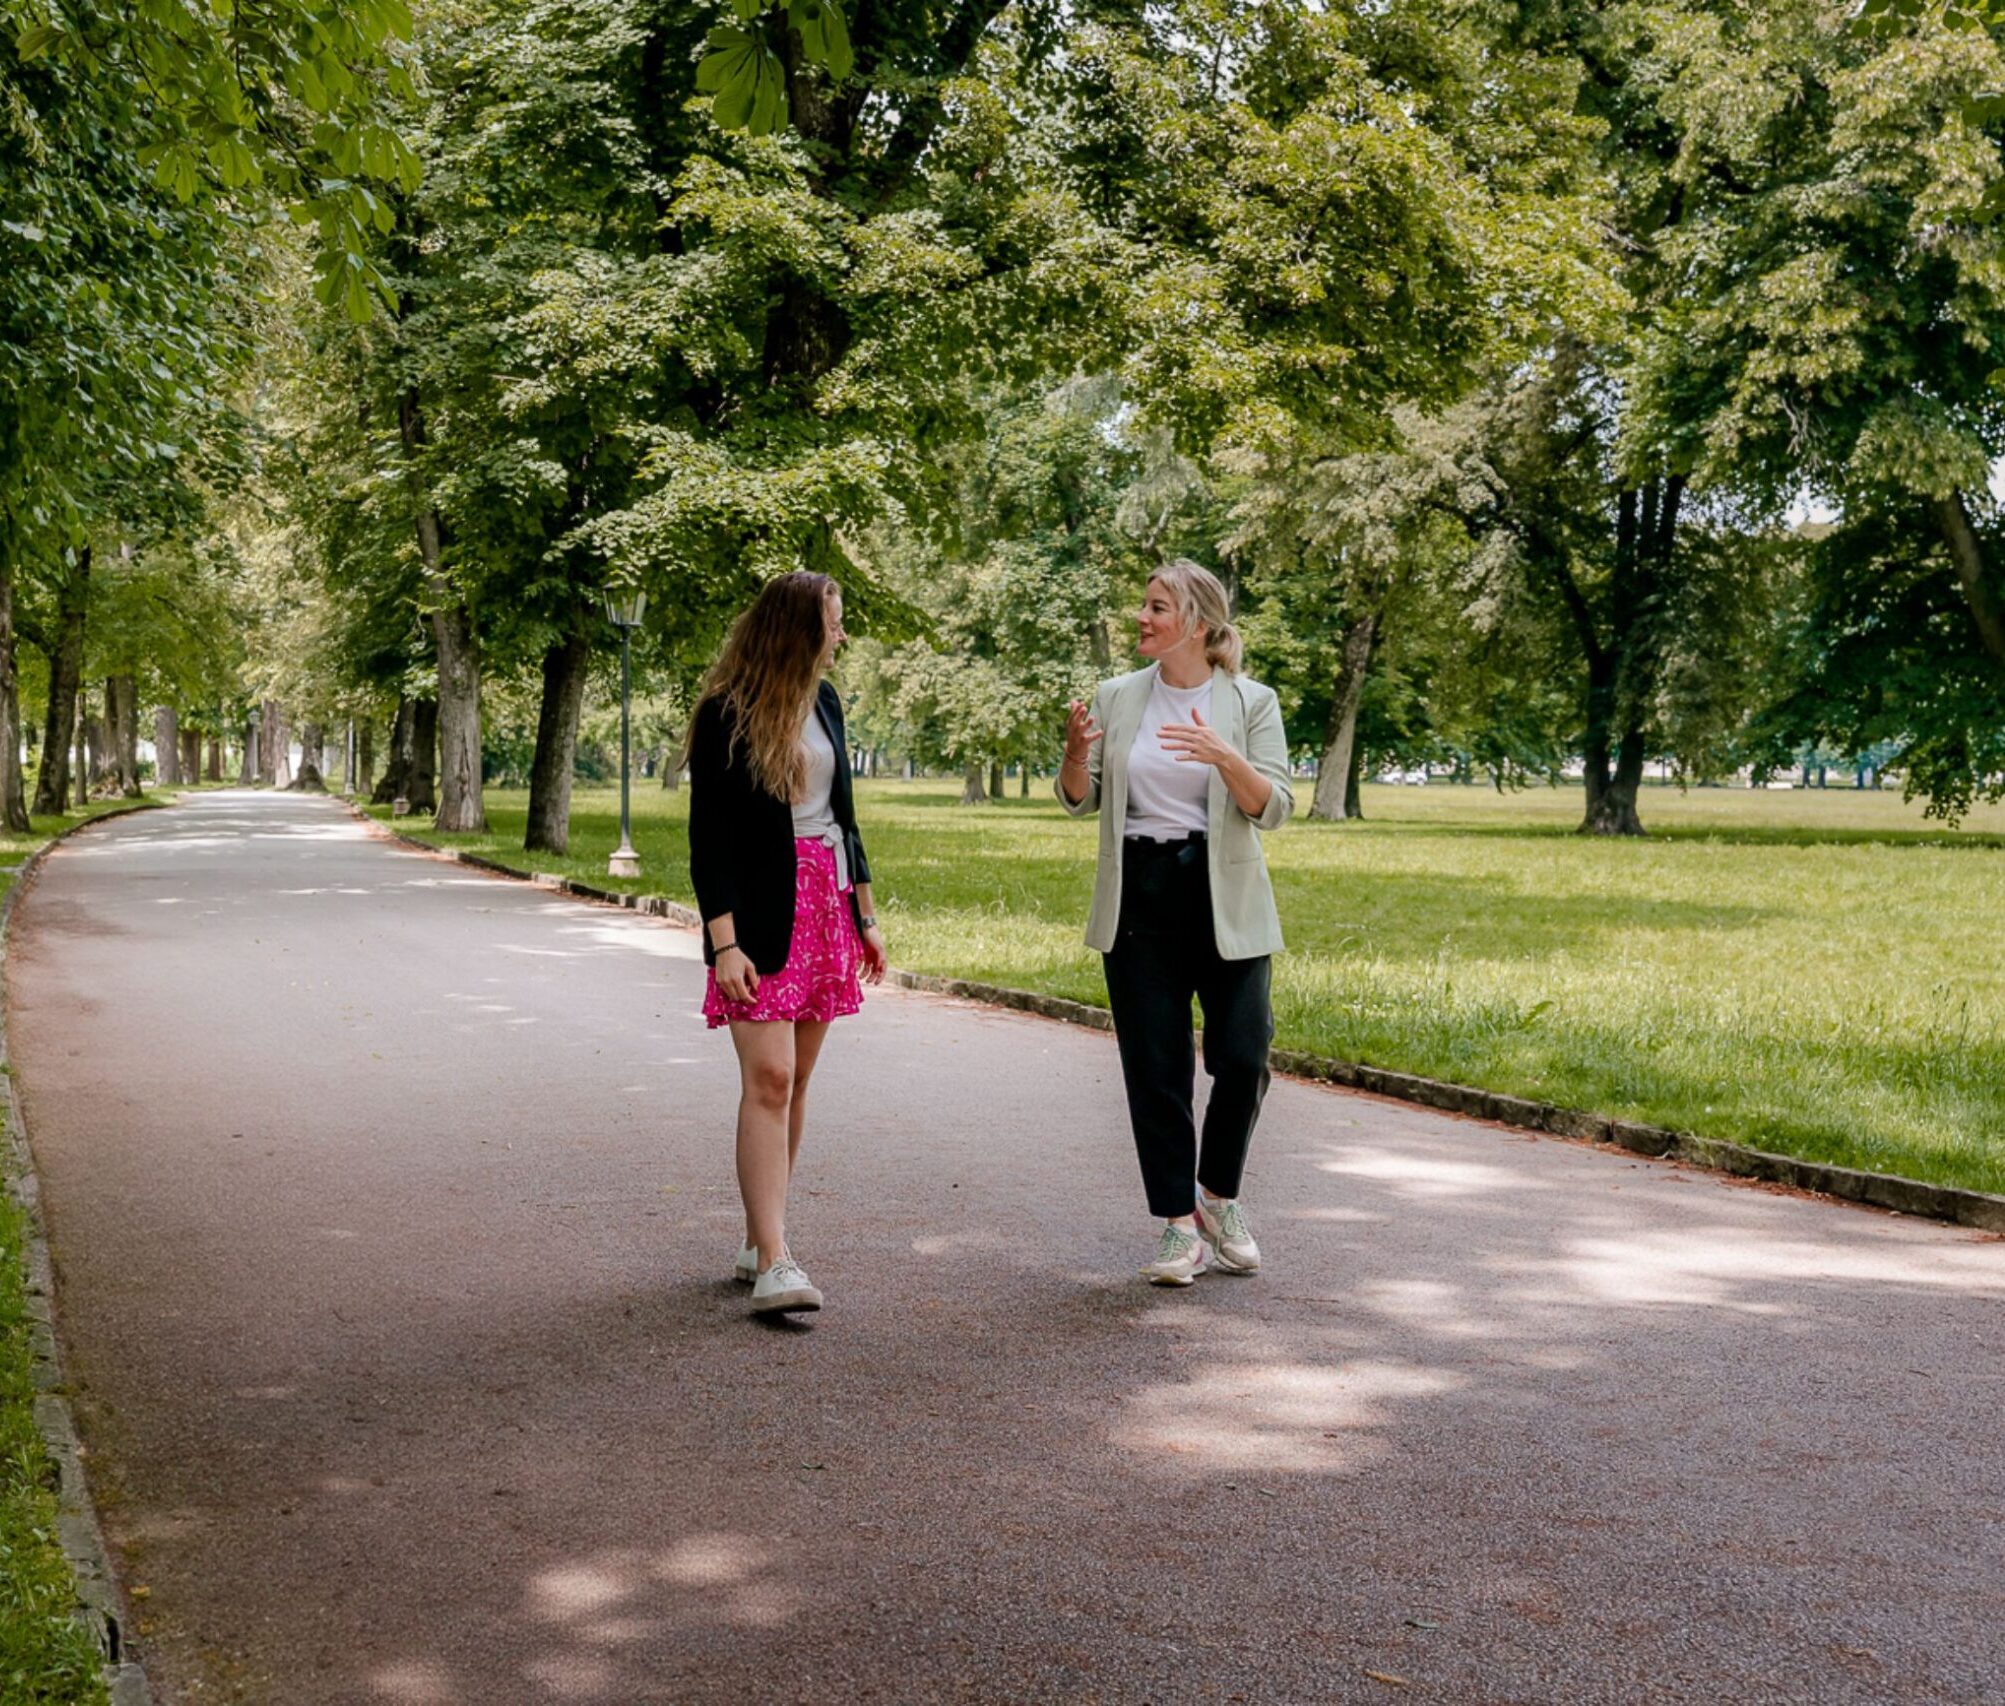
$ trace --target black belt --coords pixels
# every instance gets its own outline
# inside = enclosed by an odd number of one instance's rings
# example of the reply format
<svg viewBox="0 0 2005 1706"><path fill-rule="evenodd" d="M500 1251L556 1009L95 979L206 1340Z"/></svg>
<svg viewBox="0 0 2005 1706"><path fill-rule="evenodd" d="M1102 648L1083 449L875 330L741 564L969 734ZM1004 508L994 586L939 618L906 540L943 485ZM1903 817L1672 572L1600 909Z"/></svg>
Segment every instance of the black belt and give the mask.
<svg viewBox="0 0 2005 1706"><path fill-rule="evenodd" d="M1180 836L1160 837L1141 835L1124 835L1124 843L1129 846L1149 848L1167 848L1180 847L1193 843L1201 843L1207 839L1207 831L1198 830L1188 832Z"/></svg>

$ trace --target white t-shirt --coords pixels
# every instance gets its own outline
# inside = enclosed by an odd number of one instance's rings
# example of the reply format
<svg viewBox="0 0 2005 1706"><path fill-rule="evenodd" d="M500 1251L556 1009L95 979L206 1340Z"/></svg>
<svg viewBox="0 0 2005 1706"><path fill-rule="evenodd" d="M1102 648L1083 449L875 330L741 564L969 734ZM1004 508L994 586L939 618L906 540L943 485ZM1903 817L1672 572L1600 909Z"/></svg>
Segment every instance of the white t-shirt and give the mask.
<svg viewBox="0 0 2005 1706"><path fill-rule="evenodd" d="M1194 709L1210 722L1212 684L1209 679L1192 688L1172 688L1158 676L1128 757L1128 791L1124 835L1169 839L1208 829L1208 798L1213 766L1192 761L1182 761L1160 742L1159 732L1166 723L1189 723Z"/></svg>
<svg viewBox="0 0 2005 1706"><path fill-rule="evenodd" d="M802 731L801 744L806 760L805 785L802 797L792 808L795 838L816 839L833 848L838 890L846 890L850 887L844 837L834 817L832 807L832 789L837 755L816 710L811 709Z"/></svg>

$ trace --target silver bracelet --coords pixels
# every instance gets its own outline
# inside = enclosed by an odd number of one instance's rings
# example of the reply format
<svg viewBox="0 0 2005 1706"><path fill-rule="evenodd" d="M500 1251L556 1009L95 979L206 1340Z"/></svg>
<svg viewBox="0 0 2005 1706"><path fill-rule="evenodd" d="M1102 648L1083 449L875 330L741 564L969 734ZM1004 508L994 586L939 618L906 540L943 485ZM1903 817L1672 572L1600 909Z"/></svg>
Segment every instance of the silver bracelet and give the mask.
<svg viewBox="0 0 2005 1706"><path fill-rule="evenodd" d="M875 915L860 915L859 922L861 928L865 930L873 929L878 926L878 921Z"/></svg>

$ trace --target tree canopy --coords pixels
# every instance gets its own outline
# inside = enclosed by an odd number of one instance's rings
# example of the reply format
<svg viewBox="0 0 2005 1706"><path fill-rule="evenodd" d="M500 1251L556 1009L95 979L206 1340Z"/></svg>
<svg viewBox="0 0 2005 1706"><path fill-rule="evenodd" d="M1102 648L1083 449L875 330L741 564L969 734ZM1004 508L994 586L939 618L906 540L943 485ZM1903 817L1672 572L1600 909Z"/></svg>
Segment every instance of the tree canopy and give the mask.
<svg viewBox="0 0 2005 1706"><path fill-rule="evenodd" d="M1156 559L1188 553L1221 570L1327 816L1352 812L1371 764L1433 761L1504 784L1583 773L1586 830L1635 833L1650 760L1691 779L1771 769L1806 751L1875 754L1947 816L2005 786L2005 586L1990 469L2005 449L2000 320L2005 65L1991 1L1874 0L1855 18L1808 0L1555 0L1541 5L1024 6L977 0L690 7L665 0L289 0L217 12L188 0L2 0L0 320L0 812L25 822L24 736L40 811L60 805L99 677L221 731L350 720L383 733L398 777L436 775L441 822L477 824L487 774L528 775L533 844L562 847L577 746L614 643L603 595L645 587L640 686L670 724L733 613L768 574L801 566L837 574L864 646L849 674L857 727L916 761L966 768L1047 760L1066 698L1119 661L1118 619Z"/></svg>

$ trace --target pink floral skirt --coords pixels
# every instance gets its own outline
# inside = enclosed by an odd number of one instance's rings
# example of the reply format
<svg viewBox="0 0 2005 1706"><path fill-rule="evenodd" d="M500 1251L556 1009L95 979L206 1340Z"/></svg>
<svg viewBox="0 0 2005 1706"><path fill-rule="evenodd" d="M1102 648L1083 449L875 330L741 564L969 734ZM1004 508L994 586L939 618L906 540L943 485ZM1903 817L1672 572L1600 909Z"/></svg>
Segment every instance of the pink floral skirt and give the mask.
<svg viewBox="0 0 2005 1706"><path fill-rule="evenodd" d="M709 1029L716 1029L733 1022L824 1022L857 1013L863 1003L859 974L864 950L854 922L848 891L837 889L834 850L815 839L796 839L797 885L794 923L788 959L780 972L761 976L755 1001L736 1002L721 995L713 969L708 976L703 1012Z"/></svg>

